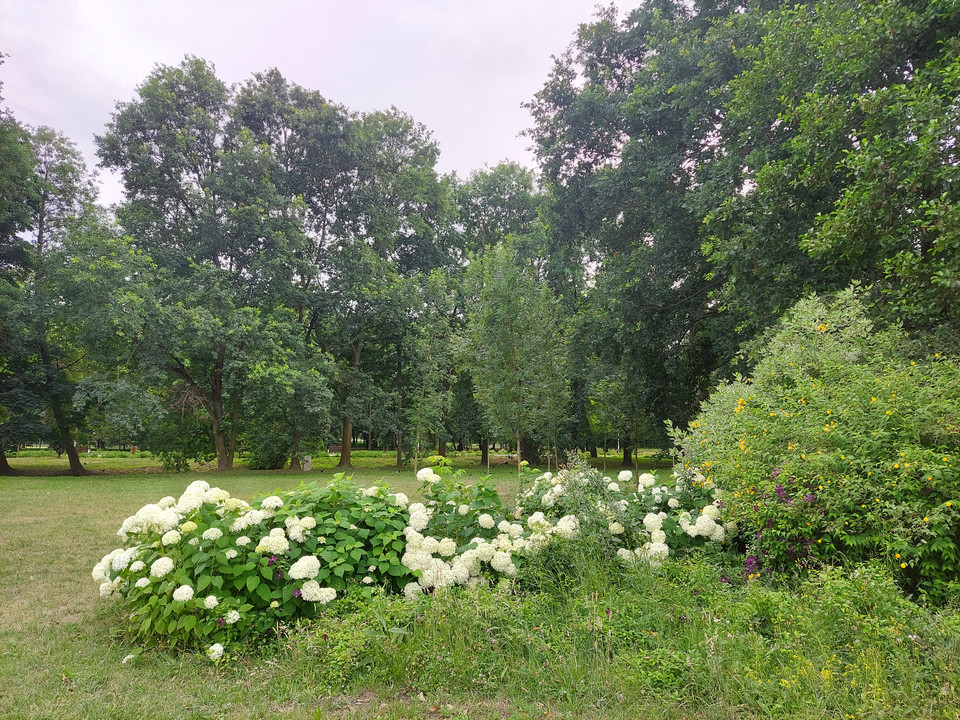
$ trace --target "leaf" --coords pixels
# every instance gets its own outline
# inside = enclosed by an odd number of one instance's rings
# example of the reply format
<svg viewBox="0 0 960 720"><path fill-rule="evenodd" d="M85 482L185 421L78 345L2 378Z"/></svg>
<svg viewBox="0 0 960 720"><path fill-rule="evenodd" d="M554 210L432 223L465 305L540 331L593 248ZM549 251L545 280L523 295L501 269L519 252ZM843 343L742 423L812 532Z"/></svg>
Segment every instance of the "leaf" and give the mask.
<svg viewBox="0 0 960 720"><path fill-rule="evenodd" d="M260 584L260 578L255 575L251 575L246 578L246 585L248 592L253 592Z"/></svg>

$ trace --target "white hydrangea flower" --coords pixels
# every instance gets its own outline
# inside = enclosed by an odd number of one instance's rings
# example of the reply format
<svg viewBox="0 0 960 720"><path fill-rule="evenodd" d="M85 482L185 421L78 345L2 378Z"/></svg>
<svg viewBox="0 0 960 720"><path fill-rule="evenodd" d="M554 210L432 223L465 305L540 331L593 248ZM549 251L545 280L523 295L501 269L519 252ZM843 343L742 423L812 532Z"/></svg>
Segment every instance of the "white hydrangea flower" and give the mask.
<svg viewBox="0 0 960 720"><path fill-rule="evenodd" d="M496 526L500 533L509 534L511 524L508 520L503 520Z"/></svg>
<svg viewBox="0 0 960 720"><path fill-rule="evenodd" d="M624 533L625 529L623 525L619 522L616 521L609 524L608 528L611 535L620 535Z"/></svg>
<svg viewBox="0 0 960 720"><path fill-rule="evenodd" d="M411 512L409 523L412 528L418 531L422 531L428 526L430 517L428 513L424 511L425 512Z"/></svg>
<svg viewBox="0 0 960 720"><path fill-rule="evenodd" d="M216 608L219 604L219 600L213 595L208 595L204 600L204 607L209 610Z"/></svg>
<svg viewBox="0 0 960 720"><path fill-rule="evenodd" d="M244 536L239 536L235 542L237 546L244 546L248 545L251 541L250 537Z"/></svg>
<svg viewBox="0 0 960 720"><path fill-rule="evenodd" d="M302 599L309 602L313 602L321 604L326 604L335 599L337 594L335 589L327 587L322 587L314 580L308 580L301 586Z"/></svg>
<svg viewBox="0 0 960 720"><path fill-rule="evenodd" d="M674 509L680 507L680 503L678 499L672 496L667 503L669 508Z"/></svg>
<svg viewBox="0 0 960 720"><path fill-rule="evenodd" d="M612 492L620 492L620 485L616 482L610 482L607 487L608 490Z"/></svg>
<svg viewBox="0 0 960 720"><path fill-rule="evenodd" d="M141 560L137 560L131 564L129 568L132 573L138 573L142 571L145 567L145 563Z"/></svg>
<svg viewBox="0 0 960 720"><path fill-rule="evenodd" d="M579 532L579 522L575 515L567 515L560 519L554 529L555 532L568 539L575 537Z"/></svg>
<svg viewBox="0 0 960 720"><path fill-rule="evenodd" d="M622 470L618 475L618 482L627 484L631 482L633 478L633 473L629 470Z"/></svg>
<svg viewBox="0 0 960 720"><path fill-rule="evenodd" d="M130 548L123 551L114 556L111 562L111 566L112 570L119 572L127 568L131 561L139 553L139 548Z"/></svg>
<svg viewBox="0 0 960 720"><path fill-rule="evenodd" d="M299 523L300 527L306 530L311 530L315 528L317 524L316 518L312 516L308 516L301 519Z"/></svg>
<svg viewBox="0 0 960 720"><path fill-rule="evenodd" d="M401 509L406 509L409 504L409 499L406 494L402 493L396 493L389 496L393 499L396 505Z"/></svg>
<svg viewBox="0 0 960 720"><path fill-rule="evenodd" d="M319 559L313 556L303 556L291 565L289 572L289 576L293 579L312 579L316 577L321 567L321 563Z"/></svg>
<svg viewBox="0 0 960 720"><path fill-rule="evenodd" d="M702 507L702 514L707 516L715 520L719 519L721 515L719 508L712 504Z"/></svg>
<svg viewBox="0 0 960 720"><path fill-rule="evenodd" d="M232 560L238 556L238 551L234 549L230 548L225 551L225 556L227 560Z"/></svg>
<svg viewBox="0 0 960 720"><path fill-rule="evenodd" d="M638 486L639 489L643 489L653 487L657 482L656 477L652 474L648 473L644 473L637 478Z"/></svg>
<svg viewBox="0 0 960 720"><path fill-rule="evenodd" d="M431 477L435 474L432 468L428 467L424 467L419 470L416 474L418 481L423 482L427 481Z"/></svg>
<svg viewBox="0 0 960 720"><path fill-rule="evenodd" d="M538 511L530 515L527 521L528 527L533 531L540 531L548 529L552 526L551 525L542 512Z"/></svg>
<svg viewBox="0 0 960 720"><path fill-rule="evenodd" d="M702 514L697 519L694 526L695 530L695 534L705 537L710 537L714 532L717 525L715 521L710 515Z"/></svg>
<svg viewBox="0 0 960 720"><path fill-rule="evenodd" d="M188 521L183 523L180 527L181 533L188 534L196 530L198 526L194 521Z"/></svg>
<svg viewBox="0 0 960 720"><path fill-rule="evenodd" d="M411 582L406 585L403 590L405 596L409 599L413 599L418 596L423 594L423 590L418 582Z"/></svg>
<svg viewBox="0 0 960 720"><path fill-rule="evenodd" d="M651 541L654 543L666 543L667 536L665 532L661 530L656 530L650 533Z"/></svg>
<svg viewBox="0 0 960 720"><path fill-rule="evenodd" d="M734 521L729 521L723 525L725 531L728 536L732 538L738 534L739 530L737 523Z"/></svg>
<svg viewBox="0 0 960 720"><path fill-rule="evenodd" d="M107 581L100 584L99 589L99 593L100 597L105 599L114 595L119 587L119 578L114 581Z"/></svg>
<svg viewBox="0 0 960 720"><path fill-rule="evenodd" d="M194 594L194 590L191 586L184 584L175 589L173 593L173 600L180 602L186 602L193 598Z"/></svg>
<svg viewBox="0 0 960 720"><path fill-rule="evenodd" d="M284 502L279 496L267 496L261 503L261 510L276 510L284 506Z"/></svg>
<svg viewBox="0 0 960 720"><path fill-rule="evenodd" d="M214 541L220 539L224 533L218 528L210 528L203 532L201 537L205 540Z"/></svg>
<svg viewBox="0 0 960 720"><path fill-rule="evenodd" d="M487 513L482 513L477 519L478 523L482 528L487 529L492 529L495 524L493 517Z"/></svg>
<svg viewBox="0 0 960 720"><path fill-rule="evenodd" d="M172 507L177 504L176 498L169 496L165 496L158 501L157 505L162 509L167 509Z"/></svg>
<svg viewBox="0 0 960 720"><path fill-rule="evenodd" d="M135 586L137 588L142 588L146 587L150 584L150 580L146 577L142 577L136 581Z"/></svg>
<svg viewBox="0 0 960 720"><path fill-rule="evenodd" d="M617 550L617 556L623 561L628 564L632 564L636 562L637 558L633 551L626 548L621 548Z"/></svg>
<svg viewBox="0 0 960 720"><path fill-rule="evenodd" d="M230 610L226 615L224 619L227 625L235 624L239 621L241 616L239 612L235 610Z"/></svg>
<svg viewBox="0 0 960 720"><path fill-rule="evenodd" d="M644 556L648 563L655 566L660 564L669 557L669 547L664 543L652 542L644 545L643 548Z"/></svg>
<svg viewBox="0 0 960 720"><path fill-rule="evenodd" d="M458 508L458 513L460 516L464 516L468 514L470 507L466 504L461 504Z"/></svg>
<svg viewBox="0 0 960 720"><path fill-rule="evenodd" d="M427 554L432 555L438 552L440 547L440 542L435 537L430 536L424 537L420 544L420 548Z"/></svg>
<svg viewBox="0 0 960 720"><path fill-rule="evenodd" d="M362 495L368 497L376 497L379 493L381 489L377 486L373 486L362 490Z"/></svg>
<svg viewBox="0 0 960 720"><path fill-rule="evenodd" d="M205 503L210 504L218 504L224 502L230 498L229 492L218 487L213 487L204 492L203 498Z"/></svg>
<svg viewBox="0 0 960 720"><path fill-rule="evenodd" d="M272 555L281 555L289 550L289 542L283 533L283 529L276 528L273 530L279 530L279 535L273 531L268 535L260 539L259 543L255 549L256 553L268 553Z"/></svg>
<svg viewBox="0 0 960 720"><path fill-rule="evenodd" d="M209 659L214 662L219 661L222 657L224 653L224 648L222 644L218 643L214 643L207 649L206 653Z"/></svg>
<svg viewBox="0 0 960 720"><path fill-rule="evenodd" d="M457 547L456 542L450 538L445 538L440 541L437 552L444 557L450 557L455 554Z"/></svg>
<svg viewBox="0 0 960 720"><path fill-rule="evenodd" d="M662 526L662 522L663 518L658 514L654 513L647 513L643 519L643 523L646 530L651 533L656 530L660 530Z"/></svg>
<svg viewBox="0 0 960 720"><path fill-rule="evenodd" d="M188 490L177 500L176 509L181 515L186 515L201 507L204 501L204 491L192 492Z"/></svg>
<svg viewBox="0 0 960 720"><path fill-rule="evenodd" d="M189 545L194 546L198 545L199 543L199 538L195 537L192 537L188 542Z"/></svg>
<svg viewBox="0 0 960 720"><path fill-rule="evenodd" d="M152 563L150 569L150 575L154 577L163 577L174 569L174 562L171 558L163 556L159 558Z"/></svg>

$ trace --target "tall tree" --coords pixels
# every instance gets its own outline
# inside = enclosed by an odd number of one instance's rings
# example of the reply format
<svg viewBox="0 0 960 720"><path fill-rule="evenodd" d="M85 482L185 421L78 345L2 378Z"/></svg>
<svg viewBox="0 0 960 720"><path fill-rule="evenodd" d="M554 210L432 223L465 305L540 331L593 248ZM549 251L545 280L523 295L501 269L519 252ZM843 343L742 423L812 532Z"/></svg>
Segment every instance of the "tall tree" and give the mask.
<svg viewBox="0 0 960 720"><path fill-rule="evenodd" d="M120 172L126 191L126 201L118 210L119 219L136 244L156 262L154 306L136 344L138 361L153 372L168 375L203 411L212 429L219 470L232 468L242 417L242 400L257 337L263 332L261 310L268 311L286 300L304 247L302 225L289 197L277 190L271 148L258 142L253 133L238 123L229 123L232 94L216 76L213 67L198 58L188 58L177 67L160 66L139 86L135 100L119 104L105 134L97 138L102 165Z"/></svg>

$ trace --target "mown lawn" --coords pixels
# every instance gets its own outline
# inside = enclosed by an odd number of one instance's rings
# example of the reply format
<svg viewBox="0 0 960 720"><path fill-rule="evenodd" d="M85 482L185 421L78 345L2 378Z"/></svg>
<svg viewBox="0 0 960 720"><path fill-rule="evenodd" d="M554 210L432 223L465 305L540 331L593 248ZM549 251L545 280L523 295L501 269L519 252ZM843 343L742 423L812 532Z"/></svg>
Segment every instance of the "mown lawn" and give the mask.
<svg viewBox="0 0 960 720"><path fill-rule="evenodd" d="M165 495L178 495L198 474L162 474L147 464L126 473L120 458L102 458L105 473L82 478L55 476L3 478L0 517L0 717L7 718L511 718L603 717L698 718L960 718L960 620L955 612L921 608L906 602L878 576L829 573L791 592L742 581L711 557L669 564L660 570L625 571L592 555L588 544L546 557L520 579L523 591L455 592L418 603L385 597L367 608L333 608L310 627L280 628L279 637L213 666L202 654L132 646L119 633L118 605L100 600L90 572L95 561L118 544L115 534L123 518ZM323 482L333 471L316 462L312 473L260 472L203 473L203 478L241 498L291 488L306 478ZM360 485L385 484L416 498L418 485L411 471L397 475L379 459L358 457L354 478ZM495 467L493 477L503 498L511 499L518 485L512 466ZM21 468L36 467L37 459L16 458Z"/></svg>

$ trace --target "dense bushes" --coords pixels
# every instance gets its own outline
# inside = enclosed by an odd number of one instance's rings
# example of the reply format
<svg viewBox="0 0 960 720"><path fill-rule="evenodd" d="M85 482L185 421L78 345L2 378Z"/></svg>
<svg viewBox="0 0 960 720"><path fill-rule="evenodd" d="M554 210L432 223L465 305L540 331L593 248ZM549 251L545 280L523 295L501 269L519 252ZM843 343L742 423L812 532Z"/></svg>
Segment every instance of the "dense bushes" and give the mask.
<svg viewBox="0 0 960 720"><path fill-rule="evenodd" d="M799 303L779 325L761 355L752 376L719 387L686 433L679 436L685 469L696 468L721 488L729 515L741 525L747 552L747 574L805 571L819 562L859 561L878 557L895 571L903 587L925 591L941 599L957 589L960 576L960 493L957 486L960 438L960 373L955 362L939 355L923 359L908 358L898 329L879 330L871 326L856 290L845 291L830 301L812 298Z"/></svg>

